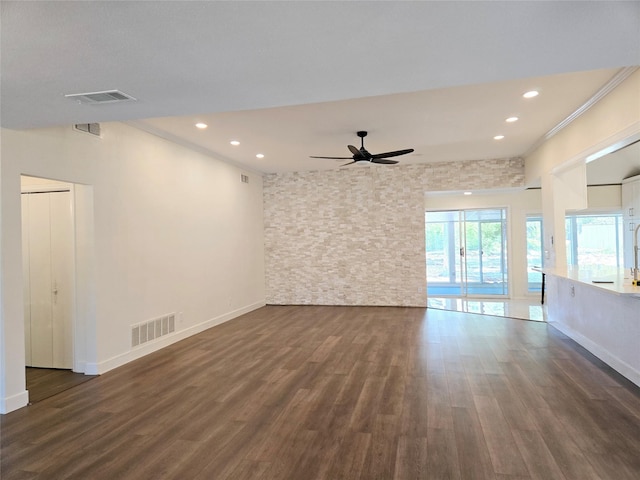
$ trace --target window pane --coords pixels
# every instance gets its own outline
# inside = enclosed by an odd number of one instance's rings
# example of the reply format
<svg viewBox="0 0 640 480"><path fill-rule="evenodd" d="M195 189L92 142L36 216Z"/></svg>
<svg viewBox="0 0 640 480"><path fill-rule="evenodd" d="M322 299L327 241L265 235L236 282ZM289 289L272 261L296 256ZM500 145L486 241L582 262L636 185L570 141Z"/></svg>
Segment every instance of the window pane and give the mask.
<svg viewBox="0 0 640 480"><path fill-rule="evenodd" d="M425 212L425 219L426 259L427 295L461 295L461 280L459 272L461 272L459 251L460 243L460 231L459 211L447 211L443 212Z"/></svg>
<svg viewBox="0 0 640 480"><path fill-rule="evenodd" d="M508 294L506 227L506 209L494 209L492 210L474 210L425 212L425 218L427 294L431 296L444 295L504 295Z"/></svg>
<svg viewBox="0 0 640 480"><path fill-rule="evenodd" d="M566 221L567 259L568 265L578 265L582 267L595 267L606 266L617 267L623 265L622 234L623 223L621 215L595 215L591 216L567 216Z"/></svg>
<svg viewBox="0 0 640 480"><path fill-rule="evenodd" d="M539 217L528 217L526 222L527 238L527 260L528 282L528 291L533 292L541 292L542 274L531 269L534 267L544 267L543 255L542 219Z"/></svg>

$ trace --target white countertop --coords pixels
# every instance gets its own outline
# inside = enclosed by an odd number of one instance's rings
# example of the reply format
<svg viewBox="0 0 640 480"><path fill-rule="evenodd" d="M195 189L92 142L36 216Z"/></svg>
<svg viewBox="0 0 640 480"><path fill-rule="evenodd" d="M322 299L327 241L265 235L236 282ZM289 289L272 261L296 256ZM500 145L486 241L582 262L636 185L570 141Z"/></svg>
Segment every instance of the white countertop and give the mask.
<svg viewBox="0 0 640 480"><path fill-rule="evenodd" d="M640 286L633 286L631 282L633 278L630 274L630 269L625 269L613 267L581 268L577 267L559 268L545 268L539 269L534 267L534 270L543 272L543 273L560 277L583 283L615 294L640 298ZM608 281L614 283L594 283L594 281Z"/></svg>

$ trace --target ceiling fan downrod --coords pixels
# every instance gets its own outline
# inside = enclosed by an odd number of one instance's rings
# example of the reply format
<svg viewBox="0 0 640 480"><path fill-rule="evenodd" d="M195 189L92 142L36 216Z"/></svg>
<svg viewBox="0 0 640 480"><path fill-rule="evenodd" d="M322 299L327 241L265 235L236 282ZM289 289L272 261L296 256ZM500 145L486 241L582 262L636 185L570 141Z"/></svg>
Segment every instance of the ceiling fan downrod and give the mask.
<svg viewBox="0 0 640 480"><path fill-rule="evenodd" d="M364 137L366 137L368 133L367 131L358 131L357 134L357 136L361 138L361 150L364 150Z"/></svg>

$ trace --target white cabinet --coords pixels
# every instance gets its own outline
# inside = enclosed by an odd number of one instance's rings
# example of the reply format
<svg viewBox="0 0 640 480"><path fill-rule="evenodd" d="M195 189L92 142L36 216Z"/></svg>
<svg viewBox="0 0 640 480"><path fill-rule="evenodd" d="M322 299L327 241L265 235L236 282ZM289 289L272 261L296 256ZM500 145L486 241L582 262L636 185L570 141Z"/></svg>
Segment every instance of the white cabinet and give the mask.
<svg viewBox="0 0 640 480"><path fill-rule="evenodd" d="M624 244L624 267L629 268L634 266L634 232L635 228L640 222L640 175L626 179L622 181L622 202L624 222L623 240Z"/></svg>

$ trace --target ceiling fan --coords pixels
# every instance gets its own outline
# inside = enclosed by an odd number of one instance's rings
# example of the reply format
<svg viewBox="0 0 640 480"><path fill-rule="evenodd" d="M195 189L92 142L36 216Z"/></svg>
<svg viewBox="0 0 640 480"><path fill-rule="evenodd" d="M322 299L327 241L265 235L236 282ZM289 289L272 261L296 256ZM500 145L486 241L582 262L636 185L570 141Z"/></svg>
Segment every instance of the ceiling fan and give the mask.
<svg viewBox="0 0 640 480"><path fill-rule="evenodd" d="M334 159L351 159L352 161L340 166L349 165L358 162L366 161L367 162L381 164L397 164L399 161L387 159L390 157L394 157L407 154L413 152L415 149L407 149L382 153L376 154L372 154L365 149L364 144L364 139L367 135L368 131L358 131L357 134L361 139L361 145L360 149L352 145L347 146L353 155L350 157L336 157L312 156L309 158Z"/></svg>

